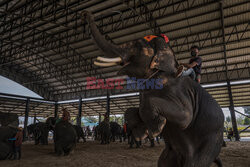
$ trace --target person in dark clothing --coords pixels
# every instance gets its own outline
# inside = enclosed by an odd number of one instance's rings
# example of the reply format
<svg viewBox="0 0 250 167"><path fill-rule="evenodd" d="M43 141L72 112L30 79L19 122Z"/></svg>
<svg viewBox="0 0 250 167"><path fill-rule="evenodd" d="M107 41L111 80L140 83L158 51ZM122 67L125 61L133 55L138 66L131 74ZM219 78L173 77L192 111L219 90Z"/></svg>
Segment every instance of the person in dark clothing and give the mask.
<svg viewBox="0 0 250 167"><path fill-rule="evenodd" d="M18 128L18 131L15 137L16 138L15 143L15 150L14 159L16 159L20 160L21 156L21 148L23 137L23 135L22 128Z"/></svg>
<svg viewBox="0 0 250 167"><path fill-rule="evenodd" d="M199 58L199 47L194 45L194 46L191 47L191 54L192 58L190 60L188 64L184 63L182 63L180 64L189 69L186 69L188 70L183 71L181 76L190 76L191 78L199 83L200 83L201 78L201 74L202 60L200 56Z"/></svg>

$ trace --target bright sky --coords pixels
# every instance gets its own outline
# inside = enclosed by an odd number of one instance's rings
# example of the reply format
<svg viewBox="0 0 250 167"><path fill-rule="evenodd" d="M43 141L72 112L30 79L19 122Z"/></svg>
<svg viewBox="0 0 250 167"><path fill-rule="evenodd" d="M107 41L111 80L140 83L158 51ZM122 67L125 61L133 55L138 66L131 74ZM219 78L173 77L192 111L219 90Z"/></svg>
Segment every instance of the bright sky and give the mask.
<svg viewBox="0 0 250 167"><path fill-rule="evenodd" d="M13 81L2 76L0 76L0 93L6 93L19 95L26 96L42 98L42 97L32 91L17 83ZM118 97L127 96L136 95L139 93L132 93L128 94L118 95L110 96L111 98ZM225 117L230 116L230 112L228 108L223 108L223 110ZM97 99L104 99L107 97L100 97L96 98L93 98L83 99L83 101L87 101ZM235 109L240 112L243 113L244 113L244 109L241 107L236 107ZM76 100L70 100L62 102L62 103L69 102L78 101L78 99ZM236 113L236 116L240 115ZM208 86L206 85L207 86L202 86L204 87Z"/></svg>
<svg viewBox="0 0 250 167"><path fill-rule="evenodd" d="M6 93L18 95L27 96L33 97L42 98L42 97L32 91L17 83L9 79L2 76L0 76L0 93Z"/></svg>

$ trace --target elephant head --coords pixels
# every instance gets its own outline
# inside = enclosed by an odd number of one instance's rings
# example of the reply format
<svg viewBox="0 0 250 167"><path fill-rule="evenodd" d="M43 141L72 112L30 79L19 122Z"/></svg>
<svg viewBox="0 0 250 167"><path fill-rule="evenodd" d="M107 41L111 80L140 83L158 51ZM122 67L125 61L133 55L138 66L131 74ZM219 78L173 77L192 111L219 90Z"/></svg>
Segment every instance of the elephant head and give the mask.
<svg viewBox="0 0 250 167"><path fill-rule="evenodd" d="M95 22L92 14L88 11L84 11L83 16L89 24L93 40L94 40L96 44L104 53L105 57L97 57L97 61L94 62L95 65L100 66L109 67L107 66L121 65L122 69L119 72L119 74L126 75L142 79L142 78L146 79L153 75L157 71L163 71L159 74L169 77L174 77L177 71L177 66L178 64L176 60L173 52L168 43L165 42L164 38L155 38L149 42L143 38L141 39L126 43L118 46L113 44L106 40L106 39L99 31Z"/></svg>

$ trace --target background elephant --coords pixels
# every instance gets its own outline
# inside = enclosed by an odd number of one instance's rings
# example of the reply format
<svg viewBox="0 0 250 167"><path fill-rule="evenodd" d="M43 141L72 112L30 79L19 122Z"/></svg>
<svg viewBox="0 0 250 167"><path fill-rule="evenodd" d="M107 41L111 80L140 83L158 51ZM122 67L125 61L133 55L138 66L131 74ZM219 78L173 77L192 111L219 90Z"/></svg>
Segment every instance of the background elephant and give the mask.
<svg viewBox="0 0 250 167"><path fill-rule="evenodd" d="M83 130L80 126L76 125L73 125L73 126L75 129L77 136L77 144L79 141L81 137L83 140L83 142L86 142L85 134L84 134Z"/></svg>
<svg viewBox="0 0 250 167"><path fill-rule="evenodd" d="M46 119L46 123L49 128L49 131L54 131L55 126L56 122L56 118L54 117L50 117Z"/></svg>
<svg viewBox="0 0 250 167"><path fill-rule="evenodd" d="M139 111L135 120L139 120L139 124L133 129L133 133L137 139L146 136L142 133L146 128L150 137L159 135L162 131L164 139L168 144L160 157L158 166L190 166L203 167L210 166L215 161L217 162L223 141L224 117L222 110L218 104L207 91L189 77L177 77L178 65L175 55L169 44L161 35L149 41L142 38L119 46L109 43L99 31L94 21L94 17L91 13L84 11L84 15L90 27L92 37L97 45L103 52L106 57L98 57L94 64L100 66L110 66L120 64L122 67L119 73L130 77L143 78L145 82L149 79L157 81L156 87L144 87L140 92L140 102Z"/></svg>
<svg viewBox="0 0 250 167"><path fill-rule="evenodd" d="M66 121L61 121L57 123L56 124L55 126L54 137L55 151L57 155L67 155L75 148L77 140L77 134L73 125L70 123Z"/></svg>
<svg viewBox="0 0 250 167"><path fill-rule="evenodd" d="M13 141L10 141L7 139L11 138L15 137L15 136L17 132L17 128L10 127L6 126L1 126L0 129L0 160L5 160L3 159L11 158L13 155Z"/></svg>
<svg viewBox="0 0 250 167"><path fill-rule="evenodd" d="M129 143L131 149L135 143L136 145L136 146L138 149L141 145L142 140L146 138L148 136L147 133L147 129L142 122L142 121L139 117L139 108L128 108L125 112L125 120L127 127L128 145ZM137 136L142 136L138 138L136 138L134 137ZM152 144L152 139L151 142Z"/></svg>
<svg viewBox="0 0 250 167"><path fill-rule="evenodd" d="M14 127L18 127L19 124L18 115L13 113L6 113L0 112L0 123L2 126L6 126L10 125Z"/></svg>
<svg viewBox="0 0 250 167"><path fill-rule="evenodd" d="M29 125L28 127L27 125L27 130L29 135L32 134L33 134L33 137L35 141L35 145L38 145L40 143L44 145L48 145L48 138L49 128L46 123L40 122L38 123Z"/></svg>
<svg viewBox="0 0 250 167"><path fill-rule="evenodd" d="M100 137L101 143L102 144L109 144L110 142L111 132L110 125L108 121L102 121L98 127L97 132Z"/></svg>
<svg viewBox="0 0 250 167"><path fill-rule="evenodd" d="M122 142L122 129L120 125L118 123L114 122L110 122L110 126L111 136L111 141L115 142L116 138L119 138L120 142Z"/></svg>

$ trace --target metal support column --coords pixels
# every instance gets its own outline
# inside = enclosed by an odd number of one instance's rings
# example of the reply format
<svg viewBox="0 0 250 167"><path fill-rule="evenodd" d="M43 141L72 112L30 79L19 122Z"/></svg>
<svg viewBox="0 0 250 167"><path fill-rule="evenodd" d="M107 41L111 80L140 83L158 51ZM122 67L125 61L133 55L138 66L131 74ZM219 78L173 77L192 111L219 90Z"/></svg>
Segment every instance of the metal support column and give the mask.
<svg viewBox="0 0 250 167"><path fill-rule="evenodd" d="M223 41L224 59L226 71L226 76L228 92L229 96L230 104L229 110L230 110L231 117L233 130L235 137L236 141L239 141L239 134L238 132L236 119L235 115L233 99L232 94L230 80L228 74L227 57L226 43L225 36L225 32L224 15L224 11L223 6L224 0L221 0L220 2L220 6L221 22L222 29Z"/></svg>
<svg viewBox="0 0 250 167"><path fill-rule="evenodd" d="M59 103L55 102L55 107L54 114L54 118L57 118L58 116L58 104Z"/></svg>
<svg viewBox="0 0 250 167"><path fill-rule="evenodd" d="M26 102L25 115L24 123L23 138L24 142L25 141L27 137L27 126L28 122L29 110L30 100L31 99L27 98Z"/></svg>
<svg viewBox="0 0 250 167"><path fill-rule="evenodd" d="M230 102L230 106L229 108L231 116L232 125L234 134L235 136L235 140L238 141L239 141L240 137L239 136L239 131L238 133L236 118L235 113L233 100L232 95L231 87L230 82L228 81L226 82L229 82L228 85L228 90Z"/></svg>
<svg viewBox="0 0 250 167"><path fill-rule="evenodd" d="M77 125L80 126L81 126L82 110L82 99L80 96L79 101L79 109L77 119Z"/></svg>
<svg viewBox="0 0 250 167"><path fill-rule="evenodd" d="M36 112L34 116L33 119L34 117L33 124L37 123L36 122Z"/></svg>
<svg viewBox="0 0 250 167"><path fill-rule="evenodd" d="M110 99L109 92L107 92L107 101L106 110L106 114L108 118L109 121L110 119Z"/></svg>
<svg viewBox="0 0 250 167"><path fill-rule="evenodd" d="M99 125L101 121L101 113L99 113Z"/></svg>

